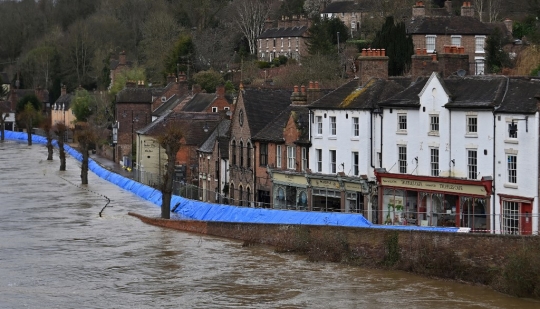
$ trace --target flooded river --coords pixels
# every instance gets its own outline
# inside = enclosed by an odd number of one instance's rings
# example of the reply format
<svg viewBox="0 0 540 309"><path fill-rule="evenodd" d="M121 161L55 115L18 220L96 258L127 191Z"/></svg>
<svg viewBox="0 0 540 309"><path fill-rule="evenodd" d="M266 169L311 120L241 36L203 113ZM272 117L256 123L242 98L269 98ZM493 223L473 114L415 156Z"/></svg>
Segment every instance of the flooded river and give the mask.
<svg viewBox="0 0 540 309"><path fill-rule="evenodd" d="M424 278L401 272L371 270L334 264L310 263L300 256L276 253L268 247L242 247L242 242L182 232L146 225L126 213L131 211L150 216L159 216L159 208L91 174L88 186L80 186L79 163L68 157L67 171L59 172L59 161L56 152L53 162L46 161L46 148L41 145L29 145L7 141L0 144L0 308L293 308L540 308L540 302L515 298L497 293L487 288ZM99 213L107 202L106 196L112 201L99 218Z"/></svg>

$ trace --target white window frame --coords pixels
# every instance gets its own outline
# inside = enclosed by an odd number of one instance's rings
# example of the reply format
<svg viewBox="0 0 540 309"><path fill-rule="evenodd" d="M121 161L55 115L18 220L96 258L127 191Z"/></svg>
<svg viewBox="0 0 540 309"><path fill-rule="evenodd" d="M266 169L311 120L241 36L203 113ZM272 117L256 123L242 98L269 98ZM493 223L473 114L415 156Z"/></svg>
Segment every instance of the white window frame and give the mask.
<svg viewBox="0 0 540 309"><path fill-rule="evenodd" d="M352 117L352 133L353 137L358 138L359 136L359 117Z"/></svg>
<svg viewBox="0 0 540 309"><path fill-rule="evenodd" d="M469 179L473 179L473 180L477 179L478 173L478 153L477 149L467 149L467 178Z"/></svg>
<svg viewBox="0 0 540 309"><path fill-rule="evenodd" d="M475 67L475 75L484 75L485 73L485 61L484 57L475 57L475 63L474 61Z"/></svg>
<svg viewBox="0 0 540 309"><path fill-rule="evenodd" d="M277 168L281 168L282 164L282 146L280 145L276 145L276 166Z"/></svg>
<svg viewBox="0 0 540 309"><path fill-rule="evenodd" d="M329 128L330 136L336 136L337 132L337 123L336 116L329 116Z"/></svg>
<svg viewBox="0 0 540 309"><path fill-rule="evenodd" d="M301 149L302 161L302 171L305 171L308 167L308 152L306 147L302 147Z"/></svg>
<svg viewBox="0 0 540 309"><path fill-rule="evenodd" d="M462 36L460 35L452 35L451 38L451 45L454 46L461 46Z"/></svg>
<svg viewBox="0 0 540 309"><path fill-rule="evenodd" d="M322 149L315 149L317 162L317 172L322 172Z"/></svg>
<svg viewBox="0 0 540 309"><path fill-rule="evenodd" d="M476 115L467 115L466 118L466 135L469 136L477 136L478 132L478 116Z"/></svg>
<svg viewBox="0 0 540 309"><path fill-rule="evenodd" d="M287 168L290 169L296 169L296 162L295 158L296 152L296 147L294 146L287 146Z"/></svg>
<svg viewBox="0 0 540 309"><path fill-rule="evenodd" d="M329 150L329 165L330 173L334 174L337 173L337 151L335 150Z"/></svg>
<svg viewBox="0 0 540 309"><path fill-rule="evenodd" d="M354 176L359 176L359 152L357 151L353 151L351 160L352 172Z"/></svg>
<svg viewBox="0 0 540 309"><path fill-rule="evenodd" d="M398 145L398 163L399 173L404 174L408 173L407 172L407 146L405 145Z"/></svg>
<svg viewBox="0 0 540 309"><path fill-rule="evenodd" d="M437 135L439 134L440 124L440 118L438 114L430 114L430 128L429 132L433 135Z"/></svg>
<svg viewBox="0 0 540 309"><path fill-rule="evenodd" d="M485 46L486 36L480 35L476 35L475 38L475 53L485 53Z"/></svg>
<svg viewBox="0 0 540 309"><path fill-rule="evenodd" d="M436 49L436 40L437 36L435 35L426 35L425 37L425 41L426 49L428 53L433 53Z"/></svg>
<svg viewBox="0 0 540 309"><path fill-rule="evenodd" d="M510 235L508 234L515 235L520 235L520 203L516 201L512 201L502 200L502 212L501 229L503 234Z"/></svg>
<svg viewBox="0 0 540 309"><path fill-rule="evenodd" d="M430 160L431 176L439 176L440 171L439 166L439 158L440 160L439 153L439 148L430 148Z"/></svg>
<svg viewBox="0 0 540 309"><path fill-rule="evenodd" d="M517 171L517 154L511 154L507 153L506 155L507 169L507 183L512 184L517 184L517 176L518 178Z"/></svg>
<svg viewBox="0 0 540 309"><path fill-rule="evenodd" d="M316 116L317 131L317 135L319 135L319 136L323 134L323 123L322 116Z"/></svg>
<svg viewBox="0 0 540 309"><path fill-rule="evenodd" d="M213 113L217 113L218 111L218 107L212 107L212 111Z"/></svg>
<svg viewBox="0 0 540 309"><path fill-rule="evenodd" d="M402 133L406 133L407 131L407 114L405 113L397 113L397 124L398 132Z"/></svg>

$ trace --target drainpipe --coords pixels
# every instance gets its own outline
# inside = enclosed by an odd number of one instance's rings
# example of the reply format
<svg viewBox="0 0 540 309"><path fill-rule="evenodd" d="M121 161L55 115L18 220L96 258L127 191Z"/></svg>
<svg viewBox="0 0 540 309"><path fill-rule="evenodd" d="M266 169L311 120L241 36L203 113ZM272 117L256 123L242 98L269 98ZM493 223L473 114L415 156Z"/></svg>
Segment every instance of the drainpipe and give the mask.
<svg viewBox="0 0 540 309"><path fill-rule="evenodd" d="M451 148L452 142L451 144L452 138L452 131L451 127L452 122L451 117L451 109L449 109L449 150L450 160L449 164L450 170L450 177L453 177L453 169L451 159L452 161L452 153Z"/></svg>
<svg viewBox="0 0 540 309"><path fill-rule="evenodd" d="M496 121L497 123L495 111L496 107L493 113L493 119L494 123L493 128L493 169L492 176L493 174L492 185L492 217L491 230L495 232L495 219L496 221L495 214L495 199L496 201L495 189L496 173L495 175L496 169Z"/></svg>
<svg viewBox="0 0 540 309"><path fill-rule="evenodd" d="M383 168L382 167L382 163L383 147L383 114L381 111L380 118L381 118L380 121L380 151L381 149L380 153L381 153L379 161L379 167Z"/></svg>
<svg viewBox="0 0 540 309"><path fill-rule="evenodd" d="M374 144L373 143L373 129L374 131L373 124L373 118L374 116L373 111L371 111L370 124L370 163L371 168L375 168L373 161Z"/></svg>

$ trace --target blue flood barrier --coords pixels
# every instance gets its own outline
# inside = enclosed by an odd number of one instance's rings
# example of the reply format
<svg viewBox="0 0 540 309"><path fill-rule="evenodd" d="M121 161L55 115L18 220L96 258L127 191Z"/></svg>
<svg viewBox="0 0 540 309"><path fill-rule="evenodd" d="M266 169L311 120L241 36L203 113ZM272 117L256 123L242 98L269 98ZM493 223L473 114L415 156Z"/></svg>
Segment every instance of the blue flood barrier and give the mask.
<svg viewBox="0 0 540 309"><path fill-rule="evenodd" d="M221 222L244 223L275 224L320 225L371 228L393 230L406 230L444 232L458 232L459 228L449 227L430 227L408 226L378 225L373 224L360 214L336 213L254 208L216 204L193 200L173 195L171 202L171 208L176 213L186 218L195 220ZM89 170L99 177L116 185L160 207L162 194L159 190L107 170L90 158L89 163ZM23 132L15 132L5 130L5 138L11 140L27 141L27 134ZM82 162L82 154L68 145L64 145L65 151L77 160ZM41 144L47 144L46 138L40 136L32 135L32 141ZM52 146L59 147L56 139Z"/></svg>

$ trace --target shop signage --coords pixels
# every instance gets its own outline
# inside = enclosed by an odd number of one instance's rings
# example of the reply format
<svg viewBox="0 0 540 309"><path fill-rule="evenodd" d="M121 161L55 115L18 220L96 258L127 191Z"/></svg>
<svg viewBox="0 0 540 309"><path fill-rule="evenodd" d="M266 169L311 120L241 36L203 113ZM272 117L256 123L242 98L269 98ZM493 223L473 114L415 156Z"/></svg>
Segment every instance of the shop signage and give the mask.
<svg viewBox="0 0 540 309"><path fill-rule="evenodd" d="M362 185L359 183L354 183L346 182L344 183L346 191L351 191L360 192L364 191L362 189Z"/></svg>
<svg viewBox="0 0 540 309"><path fill-rule="evenodd" d="M283 174L275 173L274 171L273 178L276 182L277 181L284 183L301 185L306 186L308 185L307 180L304 176L296 175Z"/></svg>
<svg viewBox="0 0 540 309"><path fill-rule="evenodd" d="M383 177L381 179L381 185L385 186L389 186L422 190L457 193L464 194L487 196L487 193L483 185L476 185L460 184L425 181L421 180L399 179Z"/></svg>
<svg viewBox="0 0 540 309"><path fill-rule="evenodd" d="M318 187L334 189L339 189L340 187L339 182L337 181L328 180L320 179L312 179L311 182L313 187Z"/></svg>

